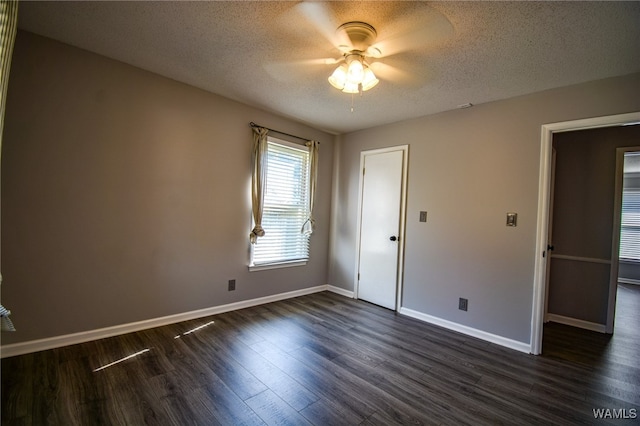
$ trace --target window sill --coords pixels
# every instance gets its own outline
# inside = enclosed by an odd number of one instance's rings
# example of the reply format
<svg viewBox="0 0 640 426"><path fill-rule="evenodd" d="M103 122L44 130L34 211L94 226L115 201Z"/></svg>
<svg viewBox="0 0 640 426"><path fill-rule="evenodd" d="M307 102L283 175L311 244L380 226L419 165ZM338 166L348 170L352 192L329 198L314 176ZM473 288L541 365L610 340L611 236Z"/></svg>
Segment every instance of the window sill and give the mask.
<svg viewBox="0 0 640 426"><path fill-rule="evenodd" d="M303 266L307 264L307 260L301 260L299 261L287 262L277 263L258 265L249 265L248 269L251 272L264 270L277 269L293 267Z"/></svg>

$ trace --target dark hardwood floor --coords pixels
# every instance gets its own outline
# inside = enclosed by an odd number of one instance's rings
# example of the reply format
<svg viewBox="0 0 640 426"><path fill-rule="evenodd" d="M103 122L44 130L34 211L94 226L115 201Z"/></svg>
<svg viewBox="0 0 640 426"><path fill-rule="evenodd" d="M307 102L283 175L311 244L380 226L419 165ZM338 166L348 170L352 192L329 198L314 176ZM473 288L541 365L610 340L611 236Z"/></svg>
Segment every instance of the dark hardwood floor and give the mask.
<svg viewBox="0 0 640 426"><path fill-rule="evenodd" d="M545 329L545 356L530 356L408 318L370 304L325 292L121 336L2 360L2 425L145 425L246 425L265 424L317 425L428 424L456 425L535 424L638 424L638 419L595 419L593 409L625 410L626 415L640 411L640 373L637 331L630 338L621 332L586 355L561 355L575 348L552 349L563 340L562 329Z"/></svg>
<svg viewBox="0 0 640 426"><path fill-rule="evenodd" d="M562 359L591 366L625 367L638 368L640 364L640 357L630 355L635 354L640 356L640 286L628 284L619 284L618 289L616 308L614 335L600 333L555 323L545 324L543 344L543 354ZM640 385L640 378L635 383Z"/></svg>

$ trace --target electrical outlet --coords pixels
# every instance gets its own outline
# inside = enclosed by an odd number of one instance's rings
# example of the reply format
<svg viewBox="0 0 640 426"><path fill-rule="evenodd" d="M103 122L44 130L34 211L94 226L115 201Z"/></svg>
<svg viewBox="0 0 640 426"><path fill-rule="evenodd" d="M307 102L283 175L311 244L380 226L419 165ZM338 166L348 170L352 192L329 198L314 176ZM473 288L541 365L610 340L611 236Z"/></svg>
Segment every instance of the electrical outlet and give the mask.
<svg viewBox="0 0 640 426"><path fill-rule="evenodd" d="M234 279L232 279L228 281L228 291L234 291L236 287L236 280Z"/></svg>
<svg viewBox="0 0 640 426"><path fill-rule="evenodd" d="M459 298L459 310L466 311L468 310L468 299L464 298Z"/></svg>
<svg viewBox="0 0 640 426"><path fill-rule="evenodd" d="M420 211L419 221L422 222L427 222L427 212L425 211Z"/></svg>

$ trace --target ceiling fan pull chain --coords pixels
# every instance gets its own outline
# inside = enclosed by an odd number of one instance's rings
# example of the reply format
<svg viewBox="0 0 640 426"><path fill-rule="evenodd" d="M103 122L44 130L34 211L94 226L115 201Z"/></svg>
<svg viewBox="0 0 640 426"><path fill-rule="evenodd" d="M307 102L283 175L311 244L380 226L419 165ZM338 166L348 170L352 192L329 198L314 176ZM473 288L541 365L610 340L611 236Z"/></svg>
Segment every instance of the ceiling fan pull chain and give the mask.
<svg viewBox="0 0 640 426"><path fill-rule="evenodd" d="M352 114L354 111L354 95L352 92L351 97L351 106L350 110Z"/></svg>

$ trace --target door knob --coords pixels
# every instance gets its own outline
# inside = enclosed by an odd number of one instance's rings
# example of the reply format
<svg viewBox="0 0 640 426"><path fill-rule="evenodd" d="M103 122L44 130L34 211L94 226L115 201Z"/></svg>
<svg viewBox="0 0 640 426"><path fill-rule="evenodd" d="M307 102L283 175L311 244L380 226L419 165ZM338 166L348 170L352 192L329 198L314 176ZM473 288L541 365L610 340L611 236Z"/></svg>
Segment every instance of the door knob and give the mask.
<svg viewBox="0 0 640 426"><path fill-rule="evenodd" d="M391 236L390 239L390 241L396 241L397 239L397 237L395 236Z"/></svg>

